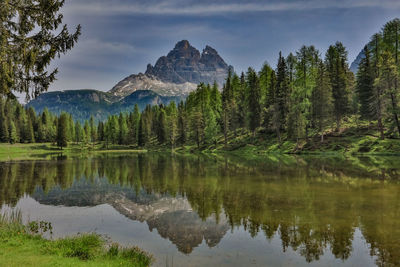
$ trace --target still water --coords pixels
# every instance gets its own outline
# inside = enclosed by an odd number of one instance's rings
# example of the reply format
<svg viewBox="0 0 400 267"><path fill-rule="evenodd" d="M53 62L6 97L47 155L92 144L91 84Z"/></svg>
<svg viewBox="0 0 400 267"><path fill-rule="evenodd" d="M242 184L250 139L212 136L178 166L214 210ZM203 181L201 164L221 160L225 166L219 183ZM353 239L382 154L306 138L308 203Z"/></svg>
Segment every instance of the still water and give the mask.
<svg viewBox="0 0 400 267"><path fill-rule="evenodd" d="M136 245L156 256L155 266L396 266L400 265L400 158L334 158L281 156L248 160L230 157L182 156L166 154L110 154L101 156L78 158L57 157L51 160L0 163L0 206L2 212L19 209L26 220L43 220L51 222L54 228L53 238L85 232L96 232L115 242L125 245Z"/></svg>

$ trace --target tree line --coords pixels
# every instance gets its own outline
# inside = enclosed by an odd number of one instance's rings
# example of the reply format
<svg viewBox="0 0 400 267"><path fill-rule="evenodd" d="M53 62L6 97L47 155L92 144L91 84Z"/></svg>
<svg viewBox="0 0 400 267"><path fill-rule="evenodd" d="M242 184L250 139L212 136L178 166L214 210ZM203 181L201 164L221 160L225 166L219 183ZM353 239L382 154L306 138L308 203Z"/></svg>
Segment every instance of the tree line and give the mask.
<svg viewBox="0 0 400 267"><path fill-rule="evenodd" d="M255 135L262 134L270 137L275 135L279 144L285 140L298 141L319 135L323 143L325 133L333 129L340 132L344 120L349 116L357 115L361 120L369 121L370 125L376 125L382 139L386 137L398 137L400 133L398 97L399 93L398 84L400 65L398 57L400 29L400 19L395 19L385 24L379 33L373 35L370 41L365 47L356 77L349 69L346 47L340 42L331 45L323 55L313 46L304 46L285 57L280 52L276 68L265 63L259 72L251 68L240 75L230 71L221 91L216 83L212 85L199 84L196 90L190 93L185 102L148 106L141 112L137 105L131 113L122 113L108 117L107 121L96 123L92 118L82 124L73 121L71 115L64 113L57 117L51 114L46 110L37 116L32 108L25 109L14 100L2 99L0 103L0 140L4 142L56 142L61 147L67 146L68 142L85 143L102 142L107 148L109 144L132 145L142 147L150 144L172 146L194 144L200 147L217 143L220 137L226 145L231 137L240 135L245 130Z"/></svg>

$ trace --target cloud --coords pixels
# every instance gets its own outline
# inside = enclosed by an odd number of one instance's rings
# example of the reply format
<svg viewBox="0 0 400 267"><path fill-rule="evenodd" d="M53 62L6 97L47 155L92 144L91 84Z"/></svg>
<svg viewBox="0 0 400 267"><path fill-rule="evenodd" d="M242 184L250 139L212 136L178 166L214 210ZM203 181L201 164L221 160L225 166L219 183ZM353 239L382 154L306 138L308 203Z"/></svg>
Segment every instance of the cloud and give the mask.
<svg viewBox="0 0 400 267"><path fill-rule="evenodd" d="M88 39L79 41L75 48L71 51L67 57L62 57L62 64L76 64L79 62L81 65L89 67L97 67L107 65L110 67L110 58L116 60L124 58L140 53L141 50L127 43L117 42L108 42L103 40L95 39Z"/></svg>
<svg viewBox="0 0 400 267"><path fill-rule="evenodd" d="M242 3L244 2L225 1L218 3L214 2L186 1L173 0L165 1L155 1L137 2L118 0L111 1L94 0L96 1L88 0L83 1L79 0L72 0L69 6L69 10L74 13L83 13L95 15L109 16L118 15L189 15L208 16L220 14L255 12L288 11L298 10L309 10L335 8L358 8L367 7L371 8L400 9L400 1L396 0L384 0L380 1L372 0L309 0L303 1L299 0L293 1L275 1L263 2L257 1Z"/></svg>

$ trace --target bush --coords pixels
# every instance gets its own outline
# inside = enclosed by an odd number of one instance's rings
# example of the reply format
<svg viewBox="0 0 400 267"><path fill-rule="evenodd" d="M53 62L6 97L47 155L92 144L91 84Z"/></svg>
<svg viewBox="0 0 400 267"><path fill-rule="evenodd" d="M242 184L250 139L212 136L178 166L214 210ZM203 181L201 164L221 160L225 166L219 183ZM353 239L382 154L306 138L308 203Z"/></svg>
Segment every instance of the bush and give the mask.
<svg viewBox="0 0 400 267"><path fill-rule="evenodd" d="M81 234L74 237L68 237L63 239L55 240L54 244L50 250L51 251L55 249L61 252L62 256L69 257L74 257L78 258L82 260L86 260L93 259L97 255L98 255L101 250L103 246L104 242L100 235L96 234Z"/></svg>

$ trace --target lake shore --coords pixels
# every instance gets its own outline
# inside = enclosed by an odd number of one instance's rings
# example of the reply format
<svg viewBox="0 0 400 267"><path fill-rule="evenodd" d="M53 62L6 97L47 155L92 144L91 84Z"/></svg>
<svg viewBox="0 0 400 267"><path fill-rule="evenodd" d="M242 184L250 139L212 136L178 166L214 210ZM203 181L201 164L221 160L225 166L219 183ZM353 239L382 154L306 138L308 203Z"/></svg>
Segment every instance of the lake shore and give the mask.
<svg viewBox="0 0 400 267"><path fill-rule="evenodd" d="M4 215L0 214L0 255L0 262L6 266L124 266L143 267L151 265L153 260L152 256L136 247L124 248L115 243L111 244L106 244L105 239L101 236L95 233L79 234L75 236L62 238L54 240L44 238L42 234L51 234L52 229L52 225L46 222L31 222L26 225L22 224L21 215L18 211L13 213Z"/></svg>
<svg viewBox="0 0 400 267"><path fill-rule="evenodd" d="M346 134L343 136L334 135L326 136L323 143L317 138L311 138L307 140L302 140L298 142L290 141L284 141L280 144L273 138L254 137L251 133L246 132L230 137L229 141L226 145L221 137L216 143L209 145L201 145L199 148L196 144L181 146L159 145L155 140L142 148L130 145L110 145L106 148L105 143L87 144L86 145L71 143L63 150L53 144L49 143L17 144L0 143L0 161L12 161L25 160L53 158L59 156L83 156L108 153L135 153L158 152L172 152L182 154L227 154L240 156L246 158L265 156L272 154L301 155L315 155L334 156L338 155L361 156L400 156L400 139L388 139L382 140L375 136L371 135L366 136L362 135Z"/></svg>

